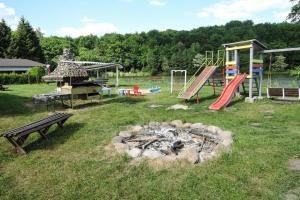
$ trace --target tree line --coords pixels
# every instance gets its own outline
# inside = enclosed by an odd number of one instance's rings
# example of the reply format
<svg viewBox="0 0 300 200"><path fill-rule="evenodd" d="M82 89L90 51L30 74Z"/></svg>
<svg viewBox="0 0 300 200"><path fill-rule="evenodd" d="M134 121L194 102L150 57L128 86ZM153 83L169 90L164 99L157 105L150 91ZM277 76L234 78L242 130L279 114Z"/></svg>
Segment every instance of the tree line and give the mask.
<svg viewBox="0 0 300 200"><path fill-rule="evenodd" d="M172 30L160 31L154 30L147 32L124 34L112 33L99 37L94 35L82 36L77 38L52 36L50 37L44 37L39 30L34 30L28 21L22 17L15 32L13 31L7 25L3 19L0 23L0 58L25 58L49 64L54 68L57 64L59 57L62 53L63 48L70 48L76 56L76 59L81 60L119 63L123 65L125 71L147 71L153 74L164 73L169 73L170 69L187 69L189 73L193 73L197 68L194 60L198 58L208 50L214 50L223 49L222 44L237 41L253 39L255 38L265 44L270 49L275 48L300 47L300 23L266 23L254 24L251 20L241 21L231 21L224 25L215 26L201 27L188 31L180 31ZM294 52L282 55L286 57L285 61L288 65L285 69L292 69L300 64L300 59L299 52Z"/></svg>

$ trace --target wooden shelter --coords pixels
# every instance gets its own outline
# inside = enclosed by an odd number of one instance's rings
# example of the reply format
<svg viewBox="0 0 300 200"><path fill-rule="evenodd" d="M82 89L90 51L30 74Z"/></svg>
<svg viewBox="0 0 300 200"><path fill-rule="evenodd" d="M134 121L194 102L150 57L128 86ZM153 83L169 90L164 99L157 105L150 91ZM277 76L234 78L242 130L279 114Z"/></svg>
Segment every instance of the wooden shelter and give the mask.
<svg viewBox="0 0 300 200"><path fill-rule="evenodd" d="M60 86L64 85L64 83L69 83L67 84L72 85L72 83L80 83L89 78L87 71L78 64L71 62L65 62L68 61L74 61L74 56L69 49L65 49L63 50L63 54L61 57L57 67L54 71L47 75L42 77L42 79L46 82L56 82L60 84Z"/></svg>

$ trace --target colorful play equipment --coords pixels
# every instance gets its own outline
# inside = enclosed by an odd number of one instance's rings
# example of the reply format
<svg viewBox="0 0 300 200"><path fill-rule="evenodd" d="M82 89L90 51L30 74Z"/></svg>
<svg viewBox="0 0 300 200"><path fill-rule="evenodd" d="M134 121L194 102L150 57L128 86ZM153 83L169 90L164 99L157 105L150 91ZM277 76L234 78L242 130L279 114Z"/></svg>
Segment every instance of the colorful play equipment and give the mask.
<svg viewBox="0 0 300 200"><path fill-rule="evenodd" d="M199 94L201 90L208 81L209 79L214 73L219 66L223 66L224 64L224 51L219 50L217 56L217 60L214 60L214 52L212 51L206 51L205 56L205 60L195 73L186 84L184 88L179 92L178 98L184 99L187 100L191 99L192 97L196 95L197 97L197 102L199 102ZM215 92L214 83L213 85L214 92Z"/></svg>
<svg viewBox="0 0 300 200"><path fill-rule="evenodd" d="M226 52L226 60L225 64L226 84L221 95L208 109L214 110L218 110L228 105L232 98L235 94L239 94L239 86L244 83L247 78L249 81L248 85L249 85L248 97L246 98L246 102L254 102L254 99L261 98L262 94L263 68L263 62L262 51L268 48L256 39L251 40L243 41L231 43L223 44L225 48ZM241 74L241 69L240 54L244 52L249 53L249 71L248 75ZM257 97L253 97L253 92L254 80L256 83Z"/></svg>
<svg viewBox="0 0 300 200"><path fill-rule="evenodd" d="M247 75L245 74L238 74L225 86L223 91L219 98L211 105L210 105L209 109L214 110L218 110L228 105L229 104L237 89L242 82L244 82L247 77Z"/></svg>
<svg viewBox="0 0 300 200"><path fill-rule="evenodd" d="M293 51L300 51L300 47L295 48L275 49L267 50L267 47L256 39L249 40L224 44L226 55L224 72L225 86L220 96L213 104L209 106L209 109L214 110L218 110L228 105L233 97L236 95L240 95L240 88L241 84L246 95L246 89L245 84L248 83L248 95L245 99L246 102L252 103L257 99L262 98L262 90L264 66L263 63L263 54L268 54ZM218 66L224 67L224 53L219 49L216 63L214 62L213 51L206 51L205 61L180 92L177 98L186 99L190 99L197 94L197 100L199 92L213 75ZM267 94L268 98L276 96L285 99L288 97L296 98L300 100L300 87L294 88L272 87L270 83L271 67L271 57L270 59L269 74L268 81ZM240 59L242 54L247 57L248 60L245 64L244 59ZM254 87L257 91L256 96L254 96L255 92ZM247 66L247 70L245 72L245 66ZM244 63L240 62L243 60Z"/></svg>

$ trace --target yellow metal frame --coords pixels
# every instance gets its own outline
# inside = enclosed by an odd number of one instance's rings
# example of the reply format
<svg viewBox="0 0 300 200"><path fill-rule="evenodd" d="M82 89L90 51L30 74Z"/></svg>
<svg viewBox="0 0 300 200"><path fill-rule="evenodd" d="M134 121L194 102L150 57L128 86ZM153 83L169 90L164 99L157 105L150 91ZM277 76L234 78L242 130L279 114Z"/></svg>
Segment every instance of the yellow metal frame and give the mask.
<svg viewBox="0 0 300 200"><path fill-rule="evenodd" d="M228 61L227 60L226 65L236 65L236 61Z"/></svg>
<svg viewBox="0 0 300 200"><path fill-rule="evenodd" d="M251 44L249 45L238 46L232 47L227 47L226 50L229 51L233 50L246 49L251 48L254 46Z"/></svg>
<svg viewBox="0 0 300 200"><path fill-rule="evenodd" d="M226 76L226 79L229 80L234 78L236 76L231 76L233 75L229 76ZM251 75L247 75L247 79L252 79L252 76Z"/></svg>

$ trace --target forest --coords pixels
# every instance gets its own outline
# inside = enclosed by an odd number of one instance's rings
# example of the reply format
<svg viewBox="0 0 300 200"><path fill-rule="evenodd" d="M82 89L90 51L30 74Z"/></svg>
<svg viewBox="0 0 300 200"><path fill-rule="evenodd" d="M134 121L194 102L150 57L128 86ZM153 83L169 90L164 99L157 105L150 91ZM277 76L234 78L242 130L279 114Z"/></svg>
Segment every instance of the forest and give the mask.
<svg viewBox="0 0 300 200"><path fill-rule="evenodd" d="M13 31L7 25L3 19L0 23L0 57L5 58L26 58L45 63L50 65L53 70L57 64L58 59L62 52L63 48L70 48L76 56L77 60L108 62L118 63L124 65L124 71L128 71L135 72L140 71L151 72L151 74L169 73L170 69L187 69L189 73L193 73L197 65L194 65L193 60L198 53L198 58L207 51L222 49L222 44L232 42L251 39L257 39L271 49L275 48L300 47L300 23L266 23L254 24L252 20L240 21L231 21L224 25L203 27L196 28L188 31L182 31L170 30L162 31L152 30L148 32L121 34L116 33L99 36L94 35L82 36L77 38L52 36L48 37L43 36L39 29L34 30L28 21L21 17L17 30ZM300 65L300 58L299 51L283 54L286 63L285 70L293 69Z"/></svg>

